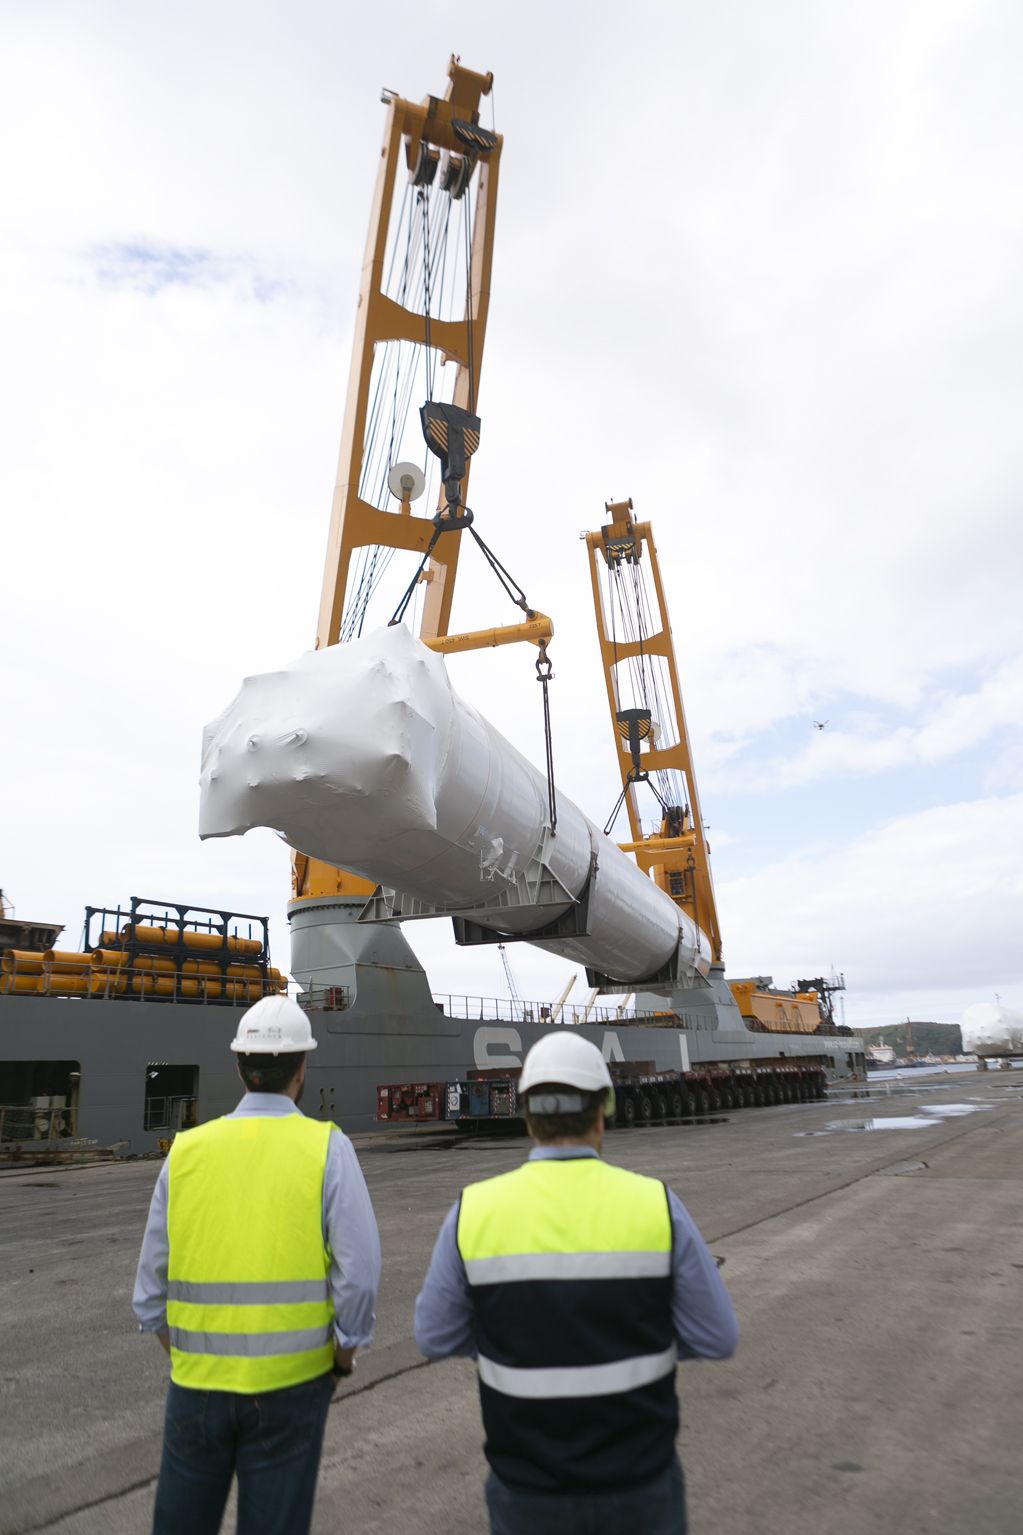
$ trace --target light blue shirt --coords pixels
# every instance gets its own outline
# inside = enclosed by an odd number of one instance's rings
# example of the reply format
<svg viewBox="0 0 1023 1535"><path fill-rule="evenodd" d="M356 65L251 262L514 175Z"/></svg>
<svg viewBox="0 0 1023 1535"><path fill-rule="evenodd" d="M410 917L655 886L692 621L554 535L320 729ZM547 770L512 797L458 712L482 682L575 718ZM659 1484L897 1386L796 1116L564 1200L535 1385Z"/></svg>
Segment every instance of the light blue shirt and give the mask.
<svg viewBox="0 0 1023 1535"><path fill-rule="evenodd" d="M375 1308L381 1270L379 1235L366 1184L351 1141L336 1127L330 1135L323 1184L323 1237L331 1256L329 1280L335 1313L335 1336L340 1347L365 1347L372 1341L376 1319ZM167 1330L166 1310L169 1245L167 1223L168 1162L164 1163L153 1193L135 1281L133 1307L142 1332L158 1332ZM248 1092L229 1117L276 1117L302 1112L287 1095Z"/></svg>
<svg viewBox="0 0 1023 1535"><path fill-rule="evenodd" d="M714 1260L688 1211L671 1189L667 1191L673 1231L672 1270L672 1319L680 1358L724 1359L734 1354L738 1340L738 1324L731 1299ZM415 1306L415 1339L422 1353L430 1359L457 1355L476 1357L471 1293L463 1261L457 1246L458 1202L446 1215L433 1251L430 1267ZM599 1155L589 1146L533 1146L529 1160L566 1159Z"/></svg>

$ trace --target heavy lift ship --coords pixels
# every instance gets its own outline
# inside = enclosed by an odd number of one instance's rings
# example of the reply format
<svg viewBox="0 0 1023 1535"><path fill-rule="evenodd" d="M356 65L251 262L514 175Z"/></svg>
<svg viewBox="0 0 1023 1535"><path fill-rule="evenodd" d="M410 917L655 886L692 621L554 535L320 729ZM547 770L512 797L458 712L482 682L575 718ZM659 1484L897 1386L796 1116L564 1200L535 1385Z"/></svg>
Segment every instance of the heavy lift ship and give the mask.
<svg viewBox="0 0 1023 1535"><path fill-rule="evenodd" d="M740 1006L726 982L706 847L660 576L649 525L635 522L628 503L609 506L607 524L587 537L608 695L614 722L631 838L616 846L557 793L551 757L540 774L452 691L441 700L448 725L487 745L492 769L522 786L534 839L516 867L493 828L481 850L479 811L471 834L441 829L442 856L415 868L415 837L387 840L389 806L360 791L359 814L325 833L323 815L299 826L301 793L285 794L275 825L293 845L292 972L320 1048L310 1057L305 1109L359 1131L377 1124L378 1088L395 1084L414 1101L419 1084L467 1081L469 1071L512 1077L529 1045L551 1026L545 1008L436 997L400 926L418 916L450 915L459 943L528 941L584 962L600 1004L558 1014L597 1042L617 1072L667 1081L692 1072L730 1081L734 1107L749 1073L804 1070L808 1081L863 1072L862 1043L820 1017L812 996L795 997L778 1033L769 994L755 984ZM488 646L534 645L546 703L553 629L480 535L467 501L469 461L481 442L477 402L489 304L501 136L479 120L492 81L451 60L446 93L417 105L385 91L387 118L361 281L351 372L314 655L298 665L340 664L354 682L380 616L401 631L384 630L381 645L413 647L443 672L443 657ZM20 945L0 987L0 1107L36 1107L82 1140L152 1151L176 1126L223 1113L239 1091L228 1046L240 1005L285 983L271 969L263 928L258 956L231 949L230 942L263 921L169 903L137 902L124 921L85 935L77 969L48 955L55 937ZM519 614L514 623L452 634L451 612L462 541L466 533ZM356 756L378 691L363 680L353 708ZM209 836L261 824L258 806L248 820L205 812ZM185 933L214 939L216 974L191 968L201 958ZM649 571L656 598L636 628L635 580ZM645 834L639 819L639 789L655 796L660 824ZM215 725L206 733L204 772L219 751ZM409 429L409 403L425 392L417 432ZM425 493L437 510L422 517L412 507ZM421 701L407 688L400 706L413 715ZM142 944L142 928L162 928L165 937ZM600 572L609 580L608 610L599 597ZM255 964L259 976L228 970ZM79 978L65 988L53 975Z"/></svg>

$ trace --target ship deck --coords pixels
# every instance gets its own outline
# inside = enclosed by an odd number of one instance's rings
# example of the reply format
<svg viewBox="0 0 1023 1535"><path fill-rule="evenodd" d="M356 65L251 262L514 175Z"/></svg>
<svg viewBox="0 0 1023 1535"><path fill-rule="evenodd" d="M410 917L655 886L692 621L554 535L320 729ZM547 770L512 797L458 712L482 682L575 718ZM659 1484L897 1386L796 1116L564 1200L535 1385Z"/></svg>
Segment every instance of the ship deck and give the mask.
<svg viewBox="0 0 1023 1535"><path fill-rule="evenodd" d="M830 1101L743 1112L731 1120L615 1133L606 1144L610 1160L669 1179L687 1203L724 1266L744 1332L734 1361L680 1366L681 1438L693 1530L738 1535L783 1528L793 1535L857 1535L872 1530L997 1535L1017 1524L1018 1351L1023 1327L1023 1240L1017 1216L1023 1167L1023 1073L1000 1072L873 1087L869 1100L833 1090ZM0 1353L3 1357L4 1453L0 1458L0 1533L110 1534L147 1529L158 1460L166 1363L154 1342L136 1337L129 1299L140 1236L158 1163L142 1162L0 1174ZM526 1148L521 1138L461 1139L440 1127L356 1137L384 1239L385 1269L378 1338L330 1413L314 1530L442 1529L457 1535L483 1530L481 1435L472 1366L462 1361L424 1367L411 1338L412 1306L442 1215L464 1182L514 1166ZM828 1131L831 1124L874 1117L878 1129ZM897 1127L927 1107L924 1125Z"/></svg>

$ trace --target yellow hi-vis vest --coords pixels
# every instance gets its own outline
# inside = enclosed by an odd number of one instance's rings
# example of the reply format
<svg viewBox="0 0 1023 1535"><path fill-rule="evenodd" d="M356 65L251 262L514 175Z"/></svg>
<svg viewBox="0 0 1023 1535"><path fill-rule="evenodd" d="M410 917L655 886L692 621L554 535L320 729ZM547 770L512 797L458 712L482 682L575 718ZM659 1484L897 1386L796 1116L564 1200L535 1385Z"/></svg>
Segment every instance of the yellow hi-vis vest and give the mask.
<svg viewBox="0 0 1023 1535"><path fill-rule="evenodd" d="M487 1458L499 1476L511 1483L547 1490L597 1490L652 1478L672 1461L678 1418L674 1381L677 1353L672 1316L672 1223L666 1188L661 1182L620 1169L591 1156L530 1160L515 1171L467 1187L462 1194L456 1235L472 1298Z"/></svg>
<svg viewBox="0 0 1023 1535"><path fill-rule="evenodd" d="M177 1136L171 1149L168 1173L168 1318L173 1380L182 1387L253 1394L289 1387L328 1373L333 1362L333 1308L328 1281L330 1258L323 1236L322 1191L331 1126L295 1113L277 1117L224 1117Z"/></svg>

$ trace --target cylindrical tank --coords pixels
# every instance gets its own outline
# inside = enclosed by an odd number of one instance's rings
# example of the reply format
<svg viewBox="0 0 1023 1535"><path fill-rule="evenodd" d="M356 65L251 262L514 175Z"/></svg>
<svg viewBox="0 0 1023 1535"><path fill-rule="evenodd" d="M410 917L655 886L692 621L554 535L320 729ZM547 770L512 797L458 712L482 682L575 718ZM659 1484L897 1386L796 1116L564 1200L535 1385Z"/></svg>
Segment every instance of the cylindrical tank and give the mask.
<svg viewBox="0 0 1023 1535"><path fill-rule="evenodd" d="M0 967L5 974L16 974L20 976L42 976L44 965L44 953L37 951L23 951L10 948L3 951Z"/></svg>
<svg viewBox="0 0 1023 1535"><path fill-rule="evenodd" d="M92 955L88 953L50 949L43 954L44 965L60 972L82 973L90 969L92 965Z"/></svg>
<svg viewBox="0 0 1023 1535"><path fill-rule="evenodd" d="M141 944L177 946L182 944L187 949L210 952L225 952L224 939L220 935L185 929L182 934L175 928L138 924L134 927L129 923L121 929L120 939L126 942L132 939ZM225 950L230 953L246 955L260 955L263 947L261 940L228 935Z"/></svg>
<svg viewBox="0 0 1023 1535"><path fill-rule="evenodd" d="M134 970L142 972L152 972L173 975L176 969L175 961L172 957L156 956L143 954L137 956L134 961Z"/></svg>
<svg viewBox="0 0 1023 1535"><path fill-rule="evenodd" d="M44 979L41 975L16 973L5 971L0 975L0 992L7 993L37 993L44 984Z"/></svg>
<svg viewBox="0 0 1023 1535"><path fill-rule="evenodd" d="M961 1022L962 1045L964 1051L985 1057L1012 1056L1023 1055L1023 1012L1007 1008L997 1003L978 1003L965 1010Z"/></svg>
<svg viewBox="0 0 1023 1535"><path fill-rule="evenodd" d="M39 991L52 995L72 995L89 993L92 979L92 973L87 975L53 971L44 976Z"/></svg>
<svg viewBox="0 0 1023 1535"><path fill-rule="evenodd" d="M137 995L173 996L175 992L175 982L173 978L160 975L146 974L132 978L132 991Z"/></svg>
<svg viewBox="0 0 1023 1535"><path fill-rule="evenodd" d="M549 834L546 778L451 688L444 662L398 624L356 642L309 653L279 672L246 679L236 700L205 731L201 780L200 837L227 836L261 825L273 828L294 848L497 931L529 934L571 911L586 896L586 935L541 940L541 946L623 981L648 980L679 955L682 968L707 974L710 944L683 912L565 796L558 795L556 835Z"/></svg>
<svg viewBox="0 0 1023 1535"><path fill-rule="evenodd" d="M128 975L122 971L96 969L91 972L89 992L92 996L110 996L121 995L126 991L128 983Z"/></svg>
<svg viewBox="0 0 1023 1535"><path fill-rule="evenodd" d="M129 955L123 950L101 948L92 951L90 957L93 969L122 969L129 964Z"/></svg>

